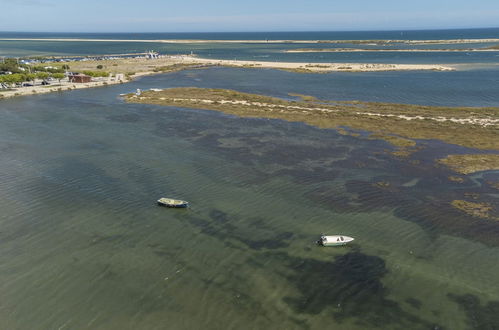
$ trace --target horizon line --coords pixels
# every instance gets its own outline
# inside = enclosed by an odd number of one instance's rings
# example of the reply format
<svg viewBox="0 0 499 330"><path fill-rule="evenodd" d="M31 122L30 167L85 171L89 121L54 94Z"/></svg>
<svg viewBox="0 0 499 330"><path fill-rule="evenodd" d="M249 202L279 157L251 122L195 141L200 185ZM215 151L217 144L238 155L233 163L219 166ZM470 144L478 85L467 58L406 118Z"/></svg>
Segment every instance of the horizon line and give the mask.
<svg viewBox="0 0 499 330"><path fill-rule="evenodd" d="M417 28L385 29L375 30L377 29L361 30L363 29L357 30L279 30L257 31L174 31L176 32L168 31L122 31L118 32L114 31L101 31L97 32L85 31L73 31L69 32L61 31L0 31L0 33L55 33L78 34L89 33L102 34L106 33L121 34L130 34L135 33L139 34L170 33L174 34L187 33L209 34L212 33L309 33L313 32L318 33L345 32L394 32L401 31L399 32L410 31L433 31L438 30L442 31L449 30L469 30L492 29L499 29L499 25L495 27L460 27L438 28Z"/></svg>

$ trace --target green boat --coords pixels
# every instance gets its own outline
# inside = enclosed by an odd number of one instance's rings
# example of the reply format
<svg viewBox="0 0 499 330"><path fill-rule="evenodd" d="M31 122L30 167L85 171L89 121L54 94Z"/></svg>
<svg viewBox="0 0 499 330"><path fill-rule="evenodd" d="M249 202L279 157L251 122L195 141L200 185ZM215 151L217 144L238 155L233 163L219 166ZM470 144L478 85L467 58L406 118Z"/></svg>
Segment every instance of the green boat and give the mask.
<svg viewBox="0 0 499 330"><path fill-rule="evenodd" d="M176 208L187 208L189 204L187 201L180 200L168 198L161 198L157 201L158 205L167 207Z"/></svg>

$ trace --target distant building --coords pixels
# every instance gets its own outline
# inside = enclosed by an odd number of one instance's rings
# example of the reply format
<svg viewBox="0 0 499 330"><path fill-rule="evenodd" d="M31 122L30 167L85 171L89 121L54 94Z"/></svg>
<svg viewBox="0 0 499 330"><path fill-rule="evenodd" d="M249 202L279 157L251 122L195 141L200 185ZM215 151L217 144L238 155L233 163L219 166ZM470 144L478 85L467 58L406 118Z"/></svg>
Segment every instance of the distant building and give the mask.
<svg viewBox="0 0 499 330"><path fill-rule="evenodd" d="M86 83L91 82L92 77L82 74L73 74L75 73L68 75L69 82L76 83Z"/></svg>

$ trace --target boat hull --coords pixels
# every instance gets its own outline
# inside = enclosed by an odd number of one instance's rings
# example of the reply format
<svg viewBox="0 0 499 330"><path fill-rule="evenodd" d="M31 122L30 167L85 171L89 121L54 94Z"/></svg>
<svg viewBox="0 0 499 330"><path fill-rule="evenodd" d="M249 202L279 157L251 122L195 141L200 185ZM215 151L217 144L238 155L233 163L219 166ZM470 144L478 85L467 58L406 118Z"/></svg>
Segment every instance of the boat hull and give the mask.
<svg viewBox="0 0 499 330"><path fill-rule="evenodd" d="M182 204L171 204L160 202L158 202L158 205L161 206L171 208L186 208L188 207L188 203Z"/></svg>
<svg viewBox="0 0 499 330"><path fill-rule="evenodd" d="M322 235L320 239L316 242L320 245L325 247L338 246L343 246L355 240L354 239L354 238L347 236L342 235L328 236Z"/></svg>
<svg viewBox="0 0 499 330"><path fill-rule="evenodd" d="M158 205L161 206L172 208L187 208L189 204L187 201L174 199L168 198L160 198L157 202Z"/></svg>
<svg viewBox="0 0 499 330"><path fill-rule="evenodd" d="M348 242L345 242L341 243L325 243L319 244L325 247L332 246L343 246L347 244L348 244Z"/></svg>

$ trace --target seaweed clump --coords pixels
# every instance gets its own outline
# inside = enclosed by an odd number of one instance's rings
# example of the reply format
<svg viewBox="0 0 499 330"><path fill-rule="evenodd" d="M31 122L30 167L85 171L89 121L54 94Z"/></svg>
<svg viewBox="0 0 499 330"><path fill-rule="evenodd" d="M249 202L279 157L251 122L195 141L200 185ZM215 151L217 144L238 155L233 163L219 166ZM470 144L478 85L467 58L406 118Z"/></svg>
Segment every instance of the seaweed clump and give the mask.
<svg viewBox="0 0 499 330"><path fill-rule="evenodd" d="M486 219L499 220L499 218L490 215L490 213L493 209L489 203L478 203L461 200L455 200L450 203L453 207L462 211L471 216Z"/></svg>
<svg viewBox="0 0 499 330"><path fill-rule="evenodd" d="M448 294L448 297L459 305L465 312L467 316L467 322L470 329L491 329L489 330L499 329L499 301L492 301L484 305L482 305L479 298L470 294L462 295Z"/></svg>
<svg viewBox="0 0 499 330"><path fill-rule="evenodd" d="M295 312L316 315L327 309L332 309L332 316L338 323L353 317L361 326L386 328L387 324L394 324L408 328L440 328L431 323L403 310L397 302L387 299L388 291L381 280L387 272L385 261L377 256L371 256L357 252L351 252L344 255L336 257L332 263L313 259L303 259L280 254L289 260L289 268L294 272L287 276L289 282L295 286L300 294L298 297L285 297L285 301Z"/></svg>
<svg viewBox="0 0 499 330"><path fill-rule="evenodd" d="M438 162L447 166L456 172L463 174L468 174L480 171L499 169L499 154L470 154L466 155L450 155L445 158L437 160Z"/></svg>

